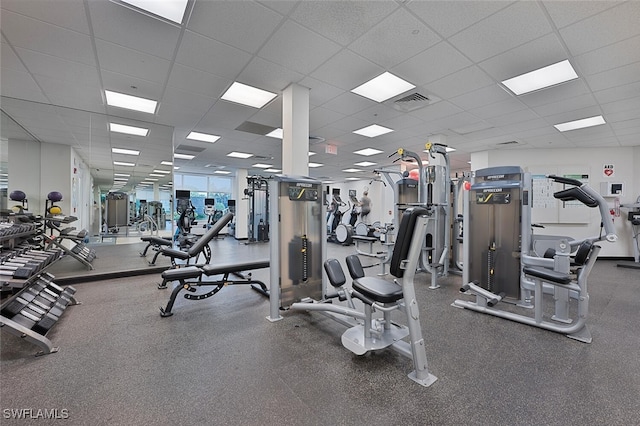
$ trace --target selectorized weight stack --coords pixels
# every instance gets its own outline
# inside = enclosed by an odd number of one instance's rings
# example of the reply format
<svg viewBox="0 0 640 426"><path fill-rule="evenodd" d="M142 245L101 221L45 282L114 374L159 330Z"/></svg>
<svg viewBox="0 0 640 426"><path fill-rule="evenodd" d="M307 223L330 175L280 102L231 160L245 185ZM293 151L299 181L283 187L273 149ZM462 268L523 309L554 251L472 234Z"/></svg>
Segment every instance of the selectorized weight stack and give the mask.
<svg viewBox="0 0 640 426"><path fill-rule="evenodd" d="M305 298L321 299L323 284L322 265L325 257L323 241L326 237L324 222L321 182L308 177L276 175L269 181L270 211L274 213L270 233L270 283L270 322L282 319L279 313L280 308L286 309L292 304Z"/></svg>

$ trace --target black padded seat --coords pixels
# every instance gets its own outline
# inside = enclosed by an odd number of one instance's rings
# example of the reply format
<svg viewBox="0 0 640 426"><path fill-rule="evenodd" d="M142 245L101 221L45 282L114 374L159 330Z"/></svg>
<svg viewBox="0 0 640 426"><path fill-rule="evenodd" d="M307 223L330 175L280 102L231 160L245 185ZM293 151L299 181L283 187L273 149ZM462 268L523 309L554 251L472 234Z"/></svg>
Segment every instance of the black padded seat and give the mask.
<svg viewBox="0 0 640 426"><path fill-rule="evenodd" d="M141 237L141 241L155 244L161 246L171 246L173 242L169 239L164 238L155 236L147 236L145 237Z"/></svg>
<svg viewBox="0 0 640 426"><path fill-rule="evenodd" d="M393 303L403 298L403 290L400 285L375 277L362 277L352 282L352 286L354 290L360 293L364 296L376 302L383 303Z"/></svg>
<svg viewBox="0 0 640 426"><path fill-rule="evenodd" d="M162 278L167 281L181 280L184 279L196 278L200 277L203 272L201 269L195 266L183 267L185 268L171 269L167 270L162 273Z"/></svg>
<svg viewBox="0 0 640 426"><path fill-rule="evenodd" d="M571 277L570 275L548 269L531 267L532 266L525 266L522 271L527 275L529 275L541 279L548 282L553 282L559 284L571 284Z"/></svg>
<svg viewBox="0 0 640 426"><path fill-rule="evenodd" d="M270 259L265 260L249 261L242 263L234 263L219 265L215 265L209 264L205 265L200 268L203 273L208 276L214 275L223 274L246 271L247 270L259 269L268 268L270 265Z"/></svg>

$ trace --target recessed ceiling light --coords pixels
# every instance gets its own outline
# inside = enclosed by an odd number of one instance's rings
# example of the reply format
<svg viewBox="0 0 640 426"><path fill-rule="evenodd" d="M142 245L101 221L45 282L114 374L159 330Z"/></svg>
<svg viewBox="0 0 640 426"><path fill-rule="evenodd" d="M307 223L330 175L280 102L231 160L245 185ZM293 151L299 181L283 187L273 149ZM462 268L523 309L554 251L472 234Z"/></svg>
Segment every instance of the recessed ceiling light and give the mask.
<svg viewBox="0 0 640 426"><path fill-rule="evenodd" d="M131 155L138 156L140 152L141 151L135 150L126 149L118 148L112 148L112 153L118 154Z"/></svg>
<svg viewBox="0 0 640 426"><path fill-rule="evenodd" d="M174 170L178 170L181 168L178 166L174 166L173 170L174 168Z"/></svg>
<svg viewBox="0 0 640 426"><path fill-rule="evenodd" d="M382 135L388 133L393 132L393 130L385 127L374 124L358 130L353 131L353 133L359 134L370 138Z"/></svg>
<svg viewBox="0 0 640 426"><path fill-rule="evenodd" d="M378 164L374 162L365 161L363 162L355 163L354 165L362 167L367 167L372 166Z"/></svg>
<svg viewBox="0 0 640 426"><path fill-rule="evenodd" d="M212 143L214 143L222 137L215 135L196 132L193 131L189 133L189 135L185 138L188 139L202 141Z"/></svg>
<svg viewBox="0 0 640 426"><path fill-rule="evenodd" d="M265 169L270 168L273 166L271 165L259 163L255 164L253 164L252 167L261 168Z"/></svg>
<svg viewBox="0 0 640 426"><path fill-rule="evenodd" d="M124 2L163 18L167 19L181 25L184 15L187 6L188 0L155 1L145 0L120 0Z"/></svg>
<svg viewBox="0 0 640 426"><path fill-rule="evenodd" d="M578 76L568 60L565 60L503 81L502 84L515 94L518 95L524 94L549 87L578 78Z"/></svg>
<svg viewBox="0 0 640 426"><path fill-rule="evenodd" d="M156 169L152 171L155 173L168 174L172 173L171 172L171 171Z"/></svg>
<svg viewBox="0 0 640 426"><path fill-rule="evenodd" d="M191 160L191 159L195 158L195 156L186 154L174 153L174 158L177 159Z"/></svg>
<svg viewBox="0 0 640 426"><path fill-rule="evenodd" d="M128 180L128 178L120 177L114 177L113 181L122 181L127 182Z"/></svg>
<svg viewBox="0 0 640 426"><path fill-rule="evenodd" d="M414 88L416 86L388 72L385 72L379 76L355 88L351 92L355 93L378 102L382 102L395 96Z"/></svg>
<svg viewBox="0 0 640 426"><path fill-rule="evenodd" d="M274 130L267 134L266 135L266 136L274 138L283 139L283 130L282 128L278 128Z"/></svg>
<svg viewBox="0 0 640 426"><path fill-rule="evenodd" d="M249 158L253 156L253 154L239 152L235 152L235 151L228 154L227 155L227 156L235 158L240 158L245 159Z"/></svg>
<svg viewBox="0 0 640 426"><path fill-rule="evenodd" d="M169 166L173 165L173 162L169 161L163 161L159 164L164 165L169 165Z"/></svg>
<svg viewBox="0 0 640 426"><path fill-rule="evenodd" d="M145 178L145 181L150 181L154 182L159 180L156 178Z"/></svg>
<svg viewBox="0 0 640 426"><path fill-rule="evenodd" d="M353 168L351 168L342 170L344 172L349 173L362 172L362 170Z"/></svg>
<svg viewBox="0 0 640 426"><path fill-rule="evenodd" d="M135 163L123 162L117 161L113 161L113 164L116 165L121 166L125 166L134 167L135 165Z"/></svg>
<svg viewBox="0 0 640 426"><path fill-rule="evenodd" d="M120 173L114 173L114 177L115 176L130 177L130 174Z"/></svg>
<svg viewBox="0 0 640 426"><path fill-rule="evenodd" d="M347 180L352 181L355 180L360 180L360 178L354 177L348 177L344 179Z"/></svg>
<svg viewBox="0 0 640 426"><path fill-rule="evenodd" d="M144 137L148 135L149 129L131 126L114 123L109 123L110 131L120 133L128 134L138 136L142 136Z"/></svg>
<svg viewBox="0 0 640 426"><path fill-rule="evenodd" d="M222 95L221 99L240 104L256 108L261 108L277 96L276 94L260 89L240 83L234 82L228 90Z"/></svg>
<svg viewBox="0 0 640 426"><path fill-rule="evenodd" d="M157 101L142 98L111 91L105 90L105 96L108 105L128 109L154 114L157 106Z"/></svg>
<svg viewBox="0 0 640 426"><path fill-rule="evenodd" d="M221 170L217 170L213 172L215 173L213 174L222 174L227 175L232 173L229 171Z"/></svg>
<svg viewBox="0 0 640 426"><path fill-rule="evenodd" d="M308 152L308 155L309 157L317 154L318 153L312 152Z"/></svg>
<svg viewBox="0 0 640 426"><path fill-rule="evenodd" d="M323 166L323 164L310 162L308 163L308 167L313 168L315 168Z"/></svg>
<svg viewBox="0 0 640 426"><path fill-rule="evenodd" d="M270 169L265 169L265 172L276 173L278 173L282 171L281 169L277 169L269 168Z"/></svg>
<svg viewBox="0 0 640 426"><path fill-rule="evenodd" d="M369 156L377 154L384 152L383 151L372 148L367 148L357 151L355 151L354 154L362 155L365 156Z"/></svg>
<svg viewBox="0 0 640 426"><path fill-rule="evenodd" d="M601 125L606 123L603 117L601 115L588 118L557 124L553 126L557 129L562 132L594 126Z"/></svg>
<svg viewBox="0 0 640 426"><path fill-rule="evenodd" d="M165 175L156 173L150 173L149 176L158 177L165 177Z"/></svg>

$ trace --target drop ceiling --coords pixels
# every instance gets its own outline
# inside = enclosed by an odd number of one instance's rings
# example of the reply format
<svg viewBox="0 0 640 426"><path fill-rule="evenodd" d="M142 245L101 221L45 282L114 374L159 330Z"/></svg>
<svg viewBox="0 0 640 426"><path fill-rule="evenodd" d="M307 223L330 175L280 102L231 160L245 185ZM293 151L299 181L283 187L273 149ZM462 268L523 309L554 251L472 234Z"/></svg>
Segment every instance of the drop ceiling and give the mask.
<svg viewBox="0 0 640 426"><path fill-rule="evenodd" d="M209 174L220 167L232 171L241 167L258 174L252 164L261 163L281 168L281 140L238 129L282 127L282 92L291 82L310 88L310 151L317 153L311 160L324 166L310 169L311 176L338 180L354 176L369 179L374 168L391 164L387 156L400 147L421 153L426 141L437 138L457 150L451 154L452 170L467 170L470 153L492 149L617 147L640 146L640 2L592 1L234 1L190 0L182 25L172 24L110 0L1 0L1 88L3 112L39 141L73 145L91 168L98 185L109 188L115 172L131 172L112 166L121 156L111 153L111 147L140 149L131 184L141 180L172 155L171 143L200 149L193 160L175 160L180 172ZM355 94L350 90L388 70L418 87L398 97L419 93L431 100L408 111L394 107L394 100L378 103ZM501 86L500 81L568 58L580 78L558 86L516 97ZM234 81L274 92L278 97L260 110L219 99ZM159 101L156 114L137 113L105 105L104 89ZM601 114L607 124L560 134L552 125ZM147 138L117 136L107 131L108 122L115 120L122 124L151 128ZM395 131L371 139L352 132L374 123ZM222 136L215 144L184 139L192 131ZM229 151L251 152L257 157L246 159L228 158ZM353 152L372 147L384 152L367 158ZM354 173L342 172L363 161L377 162ZM338 155L325 154L326 144L336 145Z"/></svg>

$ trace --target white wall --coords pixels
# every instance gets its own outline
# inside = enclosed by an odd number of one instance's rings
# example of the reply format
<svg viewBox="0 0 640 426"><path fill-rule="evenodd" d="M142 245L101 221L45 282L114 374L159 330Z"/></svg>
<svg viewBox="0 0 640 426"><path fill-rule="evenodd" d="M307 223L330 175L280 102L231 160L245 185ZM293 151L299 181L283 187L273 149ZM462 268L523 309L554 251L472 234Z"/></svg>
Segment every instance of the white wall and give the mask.
<svg viewBox="0 0 640 426"><path fill-rule="evenodd" d="M548 150L540 149L493 150L471 154L472 171L486 167L505 166L520 166L526 171L537 173L547 169L549 175L564 170L574 170L589 174L589 185L599 191L601 182L620 182L624 184L624 194L618 198L620 203L633 203L640 193L640 147L621 147L617 148L559 149ZM591 209L590 218L586 224L562 224L544 223L545 229L535 229L537 234L564 235L575 238L598 235L601 219L596 209ZM619 239L617 243L602 242L601 256L632 256L631 231L625 214L621 211L621 217L614 217L614 223ZM614 164L614 176L608 177L603 173L604 164ZM611 208L615 207L616 198L606 198Z"/></svg>
<svg viewBox="0 0 640 426"><path fill-rule="evenodd" d="M41 192L41 161L40 142L10 139L8 142L8 170L9 178L8 193L15 190L20 190L26 193L29 206L29 213L44 215L44 202L46 195ZM15 203L8 199L8 207L12 207Z"/></svg>

